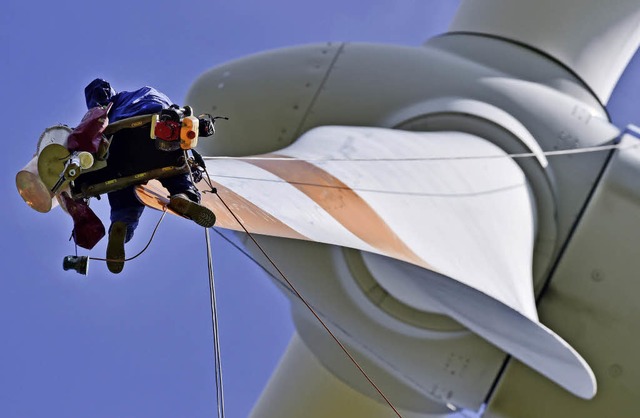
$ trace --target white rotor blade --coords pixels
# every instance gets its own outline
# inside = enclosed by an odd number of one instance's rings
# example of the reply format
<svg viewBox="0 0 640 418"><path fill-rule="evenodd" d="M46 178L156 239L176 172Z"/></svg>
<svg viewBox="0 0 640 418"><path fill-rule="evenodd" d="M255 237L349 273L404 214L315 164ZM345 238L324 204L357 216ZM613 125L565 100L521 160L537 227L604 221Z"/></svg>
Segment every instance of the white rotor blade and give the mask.
<svg viewBox="0 0 640 418"><path fill-rule="evenodd" d="M590 367L565 341L538 322L532 286L531 266L535 231L535 205L525 176L514 160L498 147L479 137L457 132L411 132L378 128L350 127L321 127L309 131L293 144L275 154L238 158L208 158L207 167L220 195L252 233L306 240L352 248L402 261L382 262L364 254L371 272L385 290L407 305L426 311L435 311L452 317L482 337L580 397L589 398L595 394L596 384ZM203 201L218 214L218 226L242 230L214 194L206 194Z"/></svg>
<svg viewBox="0 0 640 418"><path fill-rule="evenodd" d="M516 41L539 50L562 62L586 82L601 101L606 104L616 83L640 44L640 2L636 0L490 0L464 0L450 28L451 32L480 33Z"/></svg>

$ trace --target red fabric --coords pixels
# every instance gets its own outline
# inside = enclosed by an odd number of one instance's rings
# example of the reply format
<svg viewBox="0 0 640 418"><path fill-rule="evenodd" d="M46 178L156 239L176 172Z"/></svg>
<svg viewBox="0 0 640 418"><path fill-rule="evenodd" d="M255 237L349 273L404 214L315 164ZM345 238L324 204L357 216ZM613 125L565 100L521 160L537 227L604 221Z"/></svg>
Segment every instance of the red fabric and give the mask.
<svg viewBox="0 0 640 418"><path fill-rule="evenodd" d="M89 109L78 126L74 128L68 139L67 148L71 151L86 151L92 153L96 153L102 140L102 135L109 122L108 113L113 103L110 103L105 107L100 106Z"/></svg>
<svg viewBox="0 0 640 418"><path fill-rule="evenodd" d="M106 233L104 225L97 216L90 208L87 203L80 201L74 201L65 191L61 195L64 200L64 205L74 222L74 227L73 234L74 240L78 246L90 250L104 237Z"/></svg>

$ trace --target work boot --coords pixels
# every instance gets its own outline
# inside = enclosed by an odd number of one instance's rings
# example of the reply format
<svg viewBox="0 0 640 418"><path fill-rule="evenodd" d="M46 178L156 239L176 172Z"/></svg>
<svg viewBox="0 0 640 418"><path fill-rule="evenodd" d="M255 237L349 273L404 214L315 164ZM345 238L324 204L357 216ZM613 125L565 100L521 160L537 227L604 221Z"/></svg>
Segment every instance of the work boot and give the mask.
<svg viewBox="0 0 640 418"><path fill-rule="evenodd" d="M192 220L199 225L207 228L212 227L215 223L216 218L213 212L206 207L192 200L184 193L182 193L171 196L168 208L175 212L179 215Z"/></svg>
<svg viewBox="0 0 640 418"><path fill-rule="evenodd" d="M112 224L109 233L109 238L106 255L107 261L107 266L110 272L117 274L123 270L125 257L125 241L127 229L127 223L118 221ZM116 261L121 260L123 261Z"/></svg>

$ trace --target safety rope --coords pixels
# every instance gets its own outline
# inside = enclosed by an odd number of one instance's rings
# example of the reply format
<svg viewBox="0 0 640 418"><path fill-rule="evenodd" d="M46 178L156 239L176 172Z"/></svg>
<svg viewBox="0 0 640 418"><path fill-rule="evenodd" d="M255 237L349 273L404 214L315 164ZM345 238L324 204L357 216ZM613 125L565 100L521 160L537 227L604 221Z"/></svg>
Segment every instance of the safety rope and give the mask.
<svg viewBox="0 0 640 418"><path fill-rule="evenodd" d="M212 187L212 191L218 198L232 216L260 251L288 285L291 290L297 297L307 308L317 320L364 377L383 399L399 418L402 418L402 416L388 398L369 376L349 351L331 330L316 312L314 308L309 304L283 272L276 264L263 248L257 241L218 193L216 189Z"/></svg>
<svg viewBox="0 0 640 418"><path fill-rule="evenodd" d="M582 154L607 151L617 149L624 150L636 148L640 147L640 143L632 144L622 147L620 143L613 144L571 149L566 149L549 151L522 153L510 153L486 155L439 156L421 157L360 158L311 158L307 159L287 156L277 157L250 156L244 157L222 156L211 156L203 157L204 160L223 160L246 161L296 161L316 163L323 162L382 162L405 161L440 161L463 160L482 160L508 158L534 158L542 156L556 156Z"/></svg>
<svg viewBox="0 0 640 418"><path fill-rule="evenodd" d="M622 147L618 137L613 140L615 144L574 149L557 150L540 153L528 153L473 156L427 157L387 158L331 158L303 159L292 157L263 157L259 156L247 157L231 157L225 156L203 157L203 160L257 161L296 161L312 163L337 162L382 162L405 161L438 161L495 159L500 158L530 158L543 156L553 156L583 154L597 152L611 151L617 149L626 150L640 147L640 143L636 143ZM468 196L476 196L502 192L522 187L525 183L515 183L478 191L462 193L458 192L451 193L393 190L389 190L367 187L349 186L337 184L306 182L276 178L269 178L249 176L239 176L224 174L207 174L207 176L234 179L286 184L297 186L308 186L326 189L339 189L360 192L406 196L453 198ZM625 132L635 136L638 135L633 131L626 130Z"/></svg>
<svg viewBox="0 0 640 418"><path fill-rule="evenodd" d="M294 185L295 186L309 186L324 189L329 189L373 193L404 196L437 197L449 197L454 198L472 196L477 196L503 192L527 186L522 182L483 190L468 192L456 192L452 193L407 191L397 190L389 190L341 185L337 184L326 184L288 180L273 178L262 178L213 174L211 176L218 178L223 178L255 181L271 183Z"/></svg>
<svg viewBox="0 0 640 418"><path fill-rule="evenodd" d="M208 228L204 228L207 248L207 253L209 280L210 300L211 309L212 327L214 350L214 358L215 368L214 372L215 376L217 409L218 418L224 418L224 397L221 358L221 353L219 341L218 319L213 267L212 253L211 248L211 242Z"/></svg>
<svg viewBox="0 0 640 418"><path fill-rule="evenodd" d="M211 242L208 228L204 228L205 232L205 238L207 249L207 255L209 282L211 315L212 321L212 333L214 349L214 373L216 389L216 401L218 418L224 418L224 397L220 347L219 336L217 306L215 294L215 287L213 267L213 260L211 248ZM185 164L188 168L188 173L192 184L196 184L193 172L190 165L187 150L183 150L183 155L185 159ZM197 154L193 157L196 158Z"/></svg>

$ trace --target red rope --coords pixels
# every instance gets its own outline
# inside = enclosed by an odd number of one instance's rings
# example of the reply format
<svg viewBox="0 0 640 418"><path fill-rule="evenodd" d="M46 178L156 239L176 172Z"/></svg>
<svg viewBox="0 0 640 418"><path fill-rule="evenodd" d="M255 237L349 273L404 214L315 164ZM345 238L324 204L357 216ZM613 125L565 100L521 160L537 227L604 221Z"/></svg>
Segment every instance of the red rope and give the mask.
<svg viewBox="0 0 640 418"><path fill-rule="evenodd" d="M298 298L300 299L347 356L360 372L385 401L398 417L402 418L402 416L381 390L373 381L359 364L356 360L342 343L328 327L312 307L299 292L291 282L254 238L252 234L247 229L222 198L214 188L214 192L229 212L247 234L253 242L267 259L271 265L275 268Z"/></svg>

